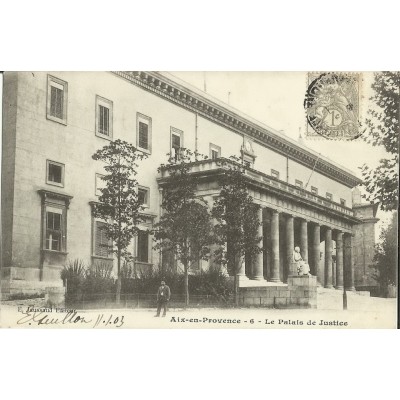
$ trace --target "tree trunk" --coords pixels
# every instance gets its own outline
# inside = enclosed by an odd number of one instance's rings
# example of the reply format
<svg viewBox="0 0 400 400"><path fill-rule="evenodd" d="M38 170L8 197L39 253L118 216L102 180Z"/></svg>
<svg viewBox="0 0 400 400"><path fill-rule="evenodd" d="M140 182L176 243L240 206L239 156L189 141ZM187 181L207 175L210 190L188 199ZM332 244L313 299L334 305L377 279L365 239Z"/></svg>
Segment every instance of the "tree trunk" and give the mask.
<svg viewBox="0 0 400 400"><path fill-rule="evenodd" d="M239 305L238 286L238 279L236 271L235 270L234 279L234 301L235 307L238 307Z"/></svg>
<svg viewBox="0 0 400 400"><path fill-rule="evenodd" d="M185 272L184 281L185 299L185 307L188 307L189 305L189 290L188 273L188 268L187 263L184 267Z"/></svg>
<svg viewBox="0 0 400 400"><path fill-rule="evenodd" d="M117 267L117 279L116 298L116 304L118 305L120 304L121 286L122 282L121 281L121 252L122 251L118 250Z"/></svg>
<svg viewBox="0 0 400 400"><path fill-rule="evenodd" d="M116 298L116 304L118 305L120 304L121 288L121 278L122 277L118 276L117 281Z"/></svg>

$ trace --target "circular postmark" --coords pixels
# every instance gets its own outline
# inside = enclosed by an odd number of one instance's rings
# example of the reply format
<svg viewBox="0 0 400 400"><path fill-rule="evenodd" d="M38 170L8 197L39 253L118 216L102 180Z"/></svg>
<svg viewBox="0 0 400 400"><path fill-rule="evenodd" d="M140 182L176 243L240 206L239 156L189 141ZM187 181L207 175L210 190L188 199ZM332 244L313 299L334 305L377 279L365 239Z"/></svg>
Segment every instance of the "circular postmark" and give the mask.
<svg viewBox="0 0 400 400"><path fill-rule="evenodd" d="M317 134L329 139L353 140L359 136L359 124L358 120L359 112L359 103L358 74L353 74L341 72L338 73L328 72L317 75L309 74L309 84L305 98L304 105L308 126L312 128Z"/></svg>

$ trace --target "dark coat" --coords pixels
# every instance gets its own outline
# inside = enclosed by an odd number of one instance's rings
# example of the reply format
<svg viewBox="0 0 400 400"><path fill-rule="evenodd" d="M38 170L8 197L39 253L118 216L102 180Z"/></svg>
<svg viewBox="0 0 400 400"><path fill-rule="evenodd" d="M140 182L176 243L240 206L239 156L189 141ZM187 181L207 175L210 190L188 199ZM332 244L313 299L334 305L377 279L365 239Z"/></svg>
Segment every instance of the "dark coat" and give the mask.
<svg viewBox="0 0 400 400"><path fill-rule="evenodd" d="M171 293L170 289L166 284L164 287L160 286L157 293L157 301L169 301Z"/></svg>

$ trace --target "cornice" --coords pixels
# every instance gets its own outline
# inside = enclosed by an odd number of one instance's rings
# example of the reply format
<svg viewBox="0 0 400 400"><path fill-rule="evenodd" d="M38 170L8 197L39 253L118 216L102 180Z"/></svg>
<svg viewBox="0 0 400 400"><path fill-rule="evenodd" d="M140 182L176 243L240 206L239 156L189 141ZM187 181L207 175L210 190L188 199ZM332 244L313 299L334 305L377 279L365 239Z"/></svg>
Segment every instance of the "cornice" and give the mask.
<svg viewBox="0 0 400 400"><path fill-rule="evenodd" d="M360 179L345 170L340 168L315 154L263 127L239 115L220 104L172 80L157 72L127 71L115 71L114 74L130 82L135 85L155 94L179 106L191 111L236 133L249 136L255 141L283 155L349 187L354 187L362 183Z"/></svg>
<svg viewBox="0 0 400 400"><path fill-rule="evenodd" d="M38 192L42 199L42 202L46 201L48 198L60 200L65 202L67 209L69 206L70 202L73 197L73 196L62 193L50 191L45 189L40 189L36 192Z"/></svg>
<svg viewBox="0 0 400 400"><path fill-rule="evenodd" d="M245 168L245 176L250 187L259 188L270 193L274 193L280 197L288 200L292 200L295 204L305 204L311 208L323 211L327 215L337 217L344 221L349 222L353 225L362 223L362 220L354 216L354 212L351 208L341 205L322 197L283 181L269 176L264 173L251 168ZM210 180L218 180L218 177L225 173L224 164L234 164L236 163L228 159L221 158L216 161L210 160L199 160L188 164L192 169L190 173L197 176L201 179ZM168 184L170 177L164 174L167 168L163 168L157 180L159 186L162 187ZM208 168L204 166L214 162L218 165L214 168ZM202 168L192 168L200 165L203 164Z"/></svg>

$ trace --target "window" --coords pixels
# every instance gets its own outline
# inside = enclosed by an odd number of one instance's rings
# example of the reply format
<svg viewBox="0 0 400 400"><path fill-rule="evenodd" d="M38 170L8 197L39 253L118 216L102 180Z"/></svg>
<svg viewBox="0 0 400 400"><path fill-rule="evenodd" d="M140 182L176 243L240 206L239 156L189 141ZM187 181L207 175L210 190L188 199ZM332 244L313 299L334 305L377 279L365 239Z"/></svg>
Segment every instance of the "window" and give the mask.
<svg viewBox="0 0 400 400"><path fill-rule="evenodd" d="M147 153L151 153L151 118L137 112L137 142L136 144L139 149Z"/></svg>
<svg viewBox="0 0 400 400"><path fill-rule="evenodd" d="M41 217L41 238L42 236L41 248L42 254L41 265L62 265L66 262L67 250L67 212L72 196L41 189L37 191L41 197L42 210Z"/></svg>
<svg viewBox="0 0 400 400"><path fill-rule="evenodd" d="M252 167L252 165L250 161L246 160L242 161L244 162L245 167L250 168Z"/></svg>
<svg viewBox="0 0 400 400"><path fill-rule="evenodd" d="M331 193L327 192L326 193L326 199L330 200L331 202L333 198L333 197Z"/></svg>
<svg viewBox="0 0 400 400"><path fill-rule="evenodd" d="M342 206L346 206L346 200L341 198L340 201L340 203Z"/></svg>
<svg viewBox="0 0 400 400"><path fill-rule="evenodd" d="M179 160L180 148L183 147L183 131L179 130L175 128L171 127L171 150L170 148L171 153L171 157L175 159L175 160Z"/></svg>
<svg viewBox="0 0 400 400"><path fill-rule="evenodd" d="M213 161L221 156L221 147L210 143L210 157Z"/></svg>
<svg viewBox="0 0 400 400"><path fill-rule="evenodd" d="M96 95L96 134L97 136L111 140L112 138L112 125L113 117L112 119L113 109L113 103L109 100Z"/></svg>
<svg viewBox="0 0 400 400"><path fill-rule="evenodd" d="M147 231L140 231L138 232L137 243L137 261L142 262L148 263L149 261L149 235Z"/></svg>
<svg viewBox="0 0 400 400"><path fill-rule="evenodd" d="M48 75L47 84L47 119L49 119L66 125L67 121L67 82L61 80L52 76Z"/></svg>
<svg viewBox="0 0 400 400"><path fill-rule="evenodd" d="M311 193L315 195L318 195L318 188L317 188L313 186L311 186Z"/></svg>
<svg viewBox="0 0 400 400"><path fill-rule="evenodd" d="M111 245L111 241L108 239L104 229L107 223L99 221L95 221L94 224L95 235L94 236L94 255L99 257L110 258L111 256L110 249Z"/></svg>
<svg viewBox="0 0 400 400"><path fill-rule="evenodd" d="M46 183L52 185L58 186L60 187L64 187L64 164L48 160L47 159L46 166Z"/></svg>
<svg viewBox="0 0 400 400"><path fill-rule="evenodd" d="M140 186L139 188L138 186L138 200L140 204L146 207L149 207L149 188L144 187Z"/></svg>
<svg viewBox="0 0 400 400"><path fill-rule="evenodd" d="M51 211L49 210L46 211L46 238L45 249L57 251L61 251L62 231L61 226L62 228L62 217L61 210L56 210L52 209Z"/></svg>
<svg viewBox="0 0 400 400"><path fill-rule="evenodd" d="M102 178L105 176L97 173L95 175L95 195L97 196L101 196L102 194L101 189L103 189L106 185L105 181Z"/></svg>
<svg viewBox="0 0 400 400"><path fill-rule="evenodd" d="M271 176L277 179L279 179L279 171L272 169L271 170Z"/></svg>
<svg viewBox="0 0 400 400"><path fill-rule="evenodd" d="M295 186L298 186L296 187L302 188L303 186L303 182L299 180L296 179L295 182Z"/></svg>

